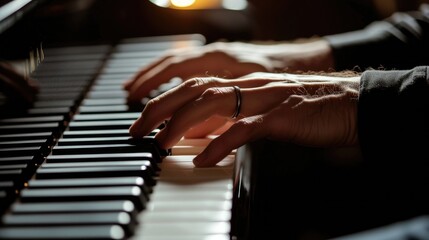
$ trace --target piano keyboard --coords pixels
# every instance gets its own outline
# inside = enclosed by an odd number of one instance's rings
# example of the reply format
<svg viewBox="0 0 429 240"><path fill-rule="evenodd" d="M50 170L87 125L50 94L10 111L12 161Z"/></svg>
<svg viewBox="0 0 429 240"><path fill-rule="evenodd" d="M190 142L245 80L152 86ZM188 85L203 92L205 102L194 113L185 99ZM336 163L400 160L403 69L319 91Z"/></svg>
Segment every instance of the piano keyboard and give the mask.
<svg viewBox="0 0 429 240"><path fill-rule="evenodd" d="M94 45L45 49L45 60L32 75L40 82L41 90L37 100L31 108L23 110L3 106L0 121L0 204L1 212L0 239L157 239L193 240L230 239L232 199L232 178L235 155L231 154L215 168L193 168L192 159L207 143L208 139L185 139L169 150L159 149L151 136L139 140L129 139L128 128L139 115L143 107L128 106L125 100L126 94L121 85L141 68L168 49L204 43L198 35L179 36L123 40L115 45ZM177 79L173 79L151 95L155 95L180 83Z"/></svg>

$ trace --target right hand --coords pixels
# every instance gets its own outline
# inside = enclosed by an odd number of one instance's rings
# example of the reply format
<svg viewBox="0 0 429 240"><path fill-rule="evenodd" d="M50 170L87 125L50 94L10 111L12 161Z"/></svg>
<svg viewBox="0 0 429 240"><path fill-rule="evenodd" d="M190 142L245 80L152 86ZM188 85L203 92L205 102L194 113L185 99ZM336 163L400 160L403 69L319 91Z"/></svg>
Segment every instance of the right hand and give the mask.
<svg viewBox="0 0 429 240"><path fill-rule="evenodd" d="M169 148L175 145L188 132L199 128L198 132L210 135L212 131L220 128L228 122L232 124L211 142L194 160L194 164L199 167L207 167L214 166L233 150L246 143L258 139L265 138L284 141L307 146L324 147L353 146L358 144L357 137L357 109L360 81L360 76L337 76L303 75L272 73L255 73L236 79L204 78L189 79L179 86L152 99L148 102L139 118L130 126L130 134L135 138L140 138L148 134L162 122L169 120L165 128L158 132L155 137L162 148ZM241 90L241 110L237 119L229 119L237 107L236 93L231 86L239 86ZM216 126L205 124L214 117L218 119Z"/></svg>

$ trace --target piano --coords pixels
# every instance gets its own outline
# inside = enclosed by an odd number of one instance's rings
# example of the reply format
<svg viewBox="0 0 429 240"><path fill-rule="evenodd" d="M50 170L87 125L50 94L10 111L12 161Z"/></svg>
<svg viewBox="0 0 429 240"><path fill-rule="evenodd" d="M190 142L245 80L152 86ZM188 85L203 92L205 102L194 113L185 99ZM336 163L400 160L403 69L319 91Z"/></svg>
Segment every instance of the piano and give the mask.
<svg viewBox="0 0 429 240"><path fill-rule="evenodd" d="M49 1L11 0L0 4L17 4L9 13L0 8L0 43L4 44L1 58L17 55L22 59L34 46L43 60L30 75L40 83L40 91L34 104L24 107L0 99L0 239L17 240L51 239L192 240L251 240L266 239L317 240L338 237L378 226L418 214L414 212L403 213L396 219L389 215L399 201L388 204L381 198L377 203L365 196L379 196L377 185L367 190L361 188L371 186L369 181L362 185L366 172L359 167L360 156L356 149L314 149L266 140L259 140L245 145L234 151L216 167L207 169L193 168L192 159L211 139L184 139L171 149L160 149L152 139L157 130L143 139L137 140L129 138L128 127L139 115L145 104L130 106L125 102L126 94L121 85L143 66L170 49L206 44L208 40L205 35L189 33L163 34L137 37L111 38L98 41L77 39L75 44L43 46L43 51L39 50L41 37L27 32L22 36L22 26L15 32L14 25L38 7ZM174 79L154 90L149 97L153 97L181 83L182 79ZM15 43L10 35L24 37ZM377 215L387 218L373 218L373 211L379 211ZM16 49L16 44L26 46Z"/></svg>
<svg viewBox="0 0 429 240"><path fill-rule="evenodd" d="M128 128L139 115L144 105L130 106L125 102L126 94L121 85L142 67L170 49L205 44L206 39L199 34L129 38L103 43L91 43L62 46L43 46L43 60L30 75L40 83L40 90L33 105L28 107L19 107L8 101L2 102L0 124L0 204L1 214L0 239L220 239L230 239L232 199L232 171L234 167L234 152L216 168L200 169L193 168L192 159L210 139L194 139L184 140L171 149L160 149L153 140L152 135L140 140L130 139ZM181 79L173 79L151 93L153 97L181 83ZM27 1L9 16L14 17L35 1ZM11 1L6 4L15 4L20 1Z"/></svg>

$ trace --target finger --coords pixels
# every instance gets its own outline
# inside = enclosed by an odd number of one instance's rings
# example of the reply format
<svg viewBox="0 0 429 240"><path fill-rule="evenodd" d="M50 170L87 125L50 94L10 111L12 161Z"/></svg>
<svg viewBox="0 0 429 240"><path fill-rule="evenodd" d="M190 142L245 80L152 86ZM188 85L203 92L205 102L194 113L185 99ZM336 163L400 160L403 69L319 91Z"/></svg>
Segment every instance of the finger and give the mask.
<svg viewBox="0 0 429 240"><path fill-rule="evenodd" d="M253 63L238 62L237 60L230 57L226 57L217 53L210 53L198 58L184 59L179 57L167 59L138 78L129 90L128 102L138 102L142 98L147 96L151 90L156 89L161 84L167 82L174 77L178 77L184 79L188 79L194 77L198 77L217 76L225 78L233 78L240 77L249 73L257 71L262 71L266 70L263 66Z"/></svg>
<svg viewBox="0 0 429 240"><path fill-rule="evenodd" d="M196 167L210 167L214 166L228 155L230 154L232 150L236 149L246 143L257 139L265 137L265 127L263 118L260 114L256 116L249 117L240 120L234 124L226 131L211 141L203 151L194 158L193 162Z"/></svg>
<svg viewBox="0 0 429 240"><path fill-rule="evenodd" d="M143 67L138 73L129 80L125 82L123 86L125 90L130 90L139 80L141 78L154 68L159 65L167 59L170 57L166 56L152 63L147 66Z"/></svg>
<svg viewBox="0 0 429 240"><path fill-rule="evenodd" d="M142 73L139 76L129 88L127 89L129 93L127 99L129 103L139 102L144 97L149 96L150 91L158 88L158 86L169 81L174 77L180 77L183 79L188 76L184 74L179 74L175 73L179 70L174 69L176 68L170 64L170 60L166 58L166 60L160 63L149 70Z"/></svg>
<svg viewBox="0 0 429 240"><path fill-rule="evenodd" d="M186 104L201 96L204 91L210 87L219 86L219 87L236 85L245 88L250 88L264 85L269 81L266 79L254 79L224 80L216 78L194 78L186 81L177 87L153 99L147 103L140 117L131 125L130 130L131 137L139 138L145 136L165 120L168 119L176 112Z"/></svg>
<svg viewBox="0 0 429 240"><path fill-rule="evenodd" d="M233 87L216 87L207 89L199 98L186 104L172 116L167 126L157 134L157 138L163 147L168 148L174 145L177 141L181 139L186 131L192 127L201 123L210 117L215 116L230 118L235 111L237 106L237 96ZM276 85L264 86L256 88L245 88L241 89L241 112L238 117L243 117L255 115L268 111L282 102L295 92L299 85L290 84L288 85L280 84Z"/></svg>
<svg viewBox="0 0 429 240"><path fill-rule="evenodd" d="M138 138L145 136L161 123L165 120L170 118L173 113L179 109L186 103L198 97L204 91L205 87L215 83L216 80L210 80L204 81L200 79L192 79L187 81L186 81L177 87L169 91L164 93L148 102L143 110L141 116L130 126L130 133L133 137Z"/></svg>
<svg viewBox="0 0 429 240"><path fill-rule="evenodd" d="M213 133L223 126L228 122L226 118L214 116L205 121L204 122L193 127L186 132L184 136L186 138L202 138Z"/></svg>
<svg viewBox="0 0 429 240"><path fill-rule="evenodd" d="M161 146L165 148L169 148L179 141L183 137L185 132L192 127L204 121L212 116L230 116L235 112L236 97L234 89L230 87L224 87L222 88L209 88L197 99L187 104L173 115L167 126L158 133L155 137L159 141Z"/></svg>

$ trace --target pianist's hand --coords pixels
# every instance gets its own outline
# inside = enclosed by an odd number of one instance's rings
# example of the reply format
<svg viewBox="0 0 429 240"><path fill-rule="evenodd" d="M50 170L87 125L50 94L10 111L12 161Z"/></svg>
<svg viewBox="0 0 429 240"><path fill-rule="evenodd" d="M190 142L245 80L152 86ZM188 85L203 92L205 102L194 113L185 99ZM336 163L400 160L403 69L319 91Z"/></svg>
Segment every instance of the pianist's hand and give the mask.
<svg viewBox="0 0 429 240"><path fill-rule="evenodd" d="M330 47L326 41L321 39L317 40L298 43L256 44L235 42L231 43L214 43L199 47L195 47L182 49L178 49L168 53L163 57L143 69L125 84L124 88L129 91L128 102L139 102L142 98L147 96L150 91L167 82L174 77L179 77L185 80L194 77L207 77L211 76L220 77L227 79L233 79L254 72L262 71L267 72L301 71L311 70L315 71L324 70L328 70L333 67L333 59Z"/></svg>
<svg viewBox="0 0 429 240"><path fill-rule="evenodd" d="M211 142L194 160L194 164L199 167L205 167L214 166L233 150L250 141L263 138L286 141L309 146L348 146L357 144L357 105L360 76L307 75L272 73L254 73L237 79L203 78L194 78L186 81L177 87L149 101L141 115L130 128L130 134L134 137L141 137L149 133L162 122L166 119L170 119L166 127L155 136L163 148L169 148L176 144L189 130L203 134L210 134L230 122L230 127ZM241 90L242 102L240 114L237 119L230 119L236 108L236 93L232 86L239 86ZM201 124L206 122L212 124Z"/></svg>
<svg viewBox="0 0 429 240"><path fill-rule="evenodd" d="M6 62L0 62L0 89L7 97L13 101L26 104L31 104L34 100L35 95L38 91L38 86L36 81L31 79L27 78L16 70L12 65Z"/></svg>

